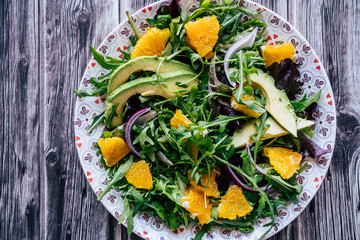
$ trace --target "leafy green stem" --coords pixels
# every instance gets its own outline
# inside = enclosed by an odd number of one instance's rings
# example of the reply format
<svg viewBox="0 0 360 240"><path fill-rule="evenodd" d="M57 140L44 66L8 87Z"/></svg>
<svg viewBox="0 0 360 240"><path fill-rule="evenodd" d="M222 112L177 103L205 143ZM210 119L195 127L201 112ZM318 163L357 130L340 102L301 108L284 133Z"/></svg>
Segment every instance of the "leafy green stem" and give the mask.
<svg viewBox="0 0 360 240"><path fill-rule="evenodd" d="M133 29L134 32L137 39L138 40L142 37L139 31L135 25L135 24L129 12L130 11L126 11L126 13L127 17L132 29Z"/></svg>

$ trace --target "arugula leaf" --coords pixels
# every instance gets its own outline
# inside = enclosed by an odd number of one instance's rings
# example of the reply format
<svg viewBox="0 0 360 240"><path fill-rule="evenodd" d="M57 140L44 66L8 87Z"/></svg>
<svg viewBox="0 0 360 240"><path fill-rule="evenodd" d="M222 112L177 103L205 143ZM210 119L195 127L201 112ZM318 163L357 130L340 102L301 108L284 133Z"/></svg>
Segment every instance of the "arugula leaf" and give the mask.
<svg viewBox="0 0 360 240"><path fill-rule="evenodd" d="M237 76L238 89L233 92L233 95L236 101L239 103L242 101L243 88L244 80L244 58L243 51L241 50L236 54L238 55L239 63L239 71Z"/></svg>
<svg viewBox="0 0 360 240"><path fill-rule="evenodd" d="M147 125L135 139L133 142L133 144L135 144L140 143L140 144L143 149L149 146L153 146L154 145L154 141L147 135L147 131L150 129L150 125ZM146 144L147 143L149 144Z"/></svg>
<svg viewBox="0 0 360 240"><path fill-rule="evenodd" d="M241 157L243 161L243 165L242 168L244 172L248 174L248 175L252 177L253 175L254 177L255 172L255 168L253 164L251 162L250 157L246 152L246 150L243 150L241 153Z"/></svg>
<svg viewBox="0 0 360 240"><path fill-rule="evenodd" d="M201 240L204 235L211 230L211 224L204 224L201 229L196 235L193 240Z"/></svg>
<svg viewBox="0 0 360 240"><path fill-rule="evenodd" d="M251 136L255 143L255 146L253 151L254 155L254 165L256 165L257 159L257 155L259 147L261 142L260 140L261 138L265 133L269 127L269 125L264 123L266 123L267 116L267 112L266 112L261 116L260 120L260 124L258 126L255 122L254 124L255 130L256 128L257 133Z"/></svg>
<svg viewBox="0 0 360 240"><path fill-rule="evenodd" d="M263 113L267 111L265 110L263 104L262 106L260 102L255 100L250 100L250 99L248 100L244 100L246 101L242 102L255 112L258 113Z"/></svg>
<svg viewBox="0 0 360 240"><path fill-rule="evenodd" d="M174 18L172 19L170 25L169 23L170 33L170 37L169 37L173 52L176 52L178 49L180 45L181 41L180 39L176 37L178 31L180 26L179 21L180 23L180 16L176 18Z"/></svg>
<svg viewBox="0 0 360 240"><path fill-rule="evenodd" d="M112 119L115 117L117 106L118 108L119 103L116 103L112 108L112 110L108 118L105 118L105 125L109 128L110 128Z"/></svg>
<svg viewBox="0 0 360 240"><path fill-rule="evenodd" d="M106 193L110 191L114 185L116 183L119 181L125 176L126 172L131 166L133 162L133 156L131 155L129 159L122 165L118 168L112 179L108 184L104 191L98 196L97 200L99 201L104 197Z"/></svg>
<svg viewBox="0 0 360 240"><path fill-rule="evenodd" d="M321 90L319 91L311 96L312 97L308 97L305 95L299 102L291 101L291 103L294 108L295 112L300 112L304 110L309 107L312 103L317 102L320 98L321 94Z"/></svg>
<svg viewBox="0 0 360 240"><path fill-rule="evenodd" d="M170 229L176 229L180 227L181 217L173 212L170 212L169 220L168 224L169 224Z"/></svg>
<svg viewBox="0 0 360 240"><path fill-rule="evenodd" d="M258 204L257 213L260 217L261 216L264 209L265 209L266 199L262 196L261 196L259 201Z"/></svg>
<svg viewBox="0 0 360 240"><path fill-rule="evenodd" d="M121 215L119 220L119 224L123 223L127 218L127 232L129 236L132 232L134 228L134 222L132 214L132 212L129 200L126 197L124 200L124 209Z"/></svg>
<svg viewBox="0 0 360 240"><path fill-rule="evenodd" d="M266 179L270 182L269 183L275 186L282 192L290 199L294 194L300 194L302 190L302 186L297 184L298 185L293 185L289 183L282 179L280 175L279 175L273 170L269 171L268 171L266 175Z"/></svg>
<svg viewBox="0 0 360 240"><path fill-rule="evenodd" d="M152 203L147 203L147 207L148 206L154 209L161 219L165 221L167 223L169 223L169 219L167 213L165 209L162 205L161 203L157 202L150 202Z"/></svg>
<svg viewBox="0 0 360 240"><path fill-rule="evenodd" d="M156 19L152 19L148 18L145 20L152 25L154 27L161 29L169 28L169 24L171 23L171 15L159 15L155 17L157 18Z"/></svg>
<svg viewBox="0 0 360 240"><path fill-rule="evenodd" d="M166 181L159 179L156 182L155 189L158 191L160 191L160 194L164 194L165 195L171 200L180 206L181 206L182 202L182 200L181 200L184 194L177 185L171 184L167 181Z"/></svg>
<svg viewBox="0 0 360 240"><path fill-rule="evenodd" d="M87 129L87 134L90 134L94 128L104 122L105 118L104 114L106 113L104 112L102 112L102 113L94 117L93 121L88 130Z"/></svg>
<svg viewBox="0 0 360 240"><path fill-rule="evenodd" d="M89 45L91 52L94 58L99 64L99 65L105 69L106 69L110 70L118 68L122 63L118 62L118 63L111 62L107 62L105 59L105 57L95 50L92 45Z"/></svg>
<svg viewBox="0 0 360 240"><path fill-rule="evenodd" d="M220 126L220 132L222 132L225 130L226 126L229 122L241 119L247 119L251 117L249 116L238 116L230 117L232 116L219 115L217 119L213 121L209 122L206 122L202 121L198 123L199 126L205 129L215 126Z"/></svg>

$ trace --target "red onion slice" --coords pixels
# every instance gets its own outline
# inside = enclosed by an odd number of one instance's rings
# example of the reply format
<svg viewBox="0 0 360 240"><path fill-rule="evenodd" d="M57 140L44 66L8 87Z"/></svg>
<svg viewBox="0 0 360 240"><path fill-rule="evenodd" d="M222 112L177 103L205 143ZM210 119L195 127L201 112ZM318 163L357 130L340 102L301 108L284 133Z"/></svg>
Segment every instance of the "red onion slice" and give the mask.
<svg viewBox="0 0 360 240"><path fill-rule="evenodd" d="M241 49L253 46L258 30L257 26L250 34L242 38L233 44L228 50L225 55L224 61L225 60L226 61L231 59L235 53L241 50ZM234 87L236 87L236 84L232 81L230 80L229 71L229 62L225 62L224 64L224 68L226 76L227 77L230 84Z"/></svg>
<svg viewBox="0 0 360 240"><path fill-rule="evenodd" d="M211 64L209 68L209 85L209 93L211 93L213 91L223 93L230 95L231 95L232 91L232 89L227 85L223 83L217 78L215 64ZM216 58L216 53L214 50L214 55L212 59L211 58L211 63L214 63Z"/></svg>
<svg viewBox="0 0 360 240"><path fill-rule="evenodd" d="M255 164L253 157L252 157L250 148L251 144L249 142L246 147L247 154L249 155L251 163L253 164L258 172L263 175L266 176L266 171L260 167L256 165ZM271 185L266 189L267 186L261 187L261 189L265 191L265 189L267 193L271 193L275 191L274 187Z"/></svg>
<svg viewBox="0 0 360 240"><path fill-rule="evenodd" d="M256 165L255 164L253 157L252 157L250 148L251 144L249 142L246 147L247 154L249 155L250 159L251 162L259 173L265 176L266 175L266 171L260 167Z"/></svg>
<svg viewBox="0 0 360 240"><path fill-rule="evenodd" d="M255 193L259 193L259 191L254 189L251 187L246 186L237 176L233 170L227 165L225 167L227 171L235 183L235 184L239 186L244 190L248 191L249 192Z"/></svg>
<svg viewBox="0 0 360 240"><path fill-rule="evenodd" d="M142 155L138 152L137 152L132 143L131 136L131 132L132 128L135 123L135 122L139 117L148 112L152 109L150 108L145 108L138 111L133 115L131 117L127 123L125 129L125 140L128 146L132 152L135 156L140 158L141 156Z"/></svg>

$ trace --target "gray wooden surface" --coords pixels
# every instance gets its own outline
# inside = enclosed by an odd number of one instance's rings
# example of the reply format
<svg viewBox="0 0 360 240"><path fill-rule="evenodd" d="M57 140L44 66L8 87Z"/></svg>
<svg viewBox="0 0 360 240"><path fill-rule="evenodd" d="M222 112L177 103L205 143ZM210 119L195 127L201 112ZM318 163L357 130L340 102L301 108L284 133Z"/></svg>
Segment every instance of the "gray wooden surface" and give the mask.
<svg viewBox="0 0 360 240"><path fill-rule="evenodd" d="M118 224L114 219L96 199L87 182L79 163L74 142L73 120L75 97L71 90L78 86L82 74L90 58L89 43L97 47L102 40L124 17L125 10L135 11L154 1L92 0L0 0L0 74L1 78L0 91L0 239L128 239L125 228ZM331 166L325 182L321 186L313 201L297 219L272 239L360 239L360 93L359 89L360 81L360 0L255 0L286 18L305 36L321 58L328 73L334 91L338 113L337 145ZM129 239L140 239L134 235Z"/></svg>

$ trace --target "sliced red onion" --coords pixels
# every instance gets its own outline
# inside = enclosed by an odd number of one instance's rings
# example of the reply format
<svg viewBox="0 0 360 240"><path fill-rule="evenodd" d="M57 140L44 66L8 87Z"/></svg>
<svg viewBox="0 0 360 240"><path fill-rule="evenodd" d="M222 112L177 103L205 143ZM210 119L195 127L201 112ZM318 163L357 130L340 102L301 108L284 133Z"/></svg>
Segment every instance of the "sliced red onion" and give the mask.
<svg viewBox="0 0 360 240"><path fill-rule="evenodd" d="M125 140L130 149L135 156L140 158L141 156L141 154L135 150L135 149L132 143L131 136L131 131L133 126L138 118L152 109L150 108L145 108L138 111L133 115L131 117L127 123L125 129Z"/></svg>
<svg viewBox="0 0 360 240"><path fill-rule="evenodd" d="M251 144L249 142L246 146L246 150L248 155L249 155L250 159L251 162L259 173L265 176L266 175L266 171L260 167L256 165L255 164L253 157L252 157L250 148Z"/></svg>
<svg viewBox="0 0 360 240"><path fill-rule="evenodd" d="M136 118L135 124L142 124L148 122L156 116L157 116L157 112L154 110L152 110L147 113L139 117L138 118L137 120Z"/></svg>
<svg viewBox="0 0 360 240"><path fill-rule="evenodd" d="M255 193L259 193L259 191L254 189L251 187L246 186L245 183L242 182L231 168L227 165L225 167L227 171L235 183L235 184L239 186L244 190L248 191L249 192Z"/></svg>
<svg viewBox="0 0 360 240"><path fill-rule="evenodd" d="M251 163L253 164L258 172L263 175L266 176L266 171L260 167L256 165L255 164L253 157L252 157L250 148L251 144L249 142L246 147L247 154L249 155ZM260 188L265 191L265 189L267 193L271 193L275 191L275 189L271 184L266 190L266 186Z"/></svg>
<svg viewBox="0 0 360 240"><path fill-rule="evenodd" d="M223 83L217 78L215 64L211 64L209 68L209 91L210 93L213 91L227 94L231 95L232 91L232 89L227 85ZM211 63L215 63L216 53L214 50L214 55L212 59L211 58Z"/></svg>
<svg viewBox="0 0 360 240"><path fill-rule="evenodd" d="M241 50L241 49L253 46L253 45L255 41L256 35L258 31L258 30L257 26L250 34L242 38L233 44L228 50L225 55L224 61L225 60L226 61L231 59L235 53ZM233 87L236 87L236 84L232 81L230 80L229 71L229 62L225 62L224 64L224 68L226 76L228 79L228 80Z"/></svg>

